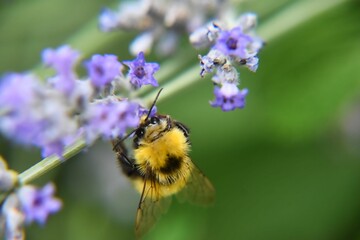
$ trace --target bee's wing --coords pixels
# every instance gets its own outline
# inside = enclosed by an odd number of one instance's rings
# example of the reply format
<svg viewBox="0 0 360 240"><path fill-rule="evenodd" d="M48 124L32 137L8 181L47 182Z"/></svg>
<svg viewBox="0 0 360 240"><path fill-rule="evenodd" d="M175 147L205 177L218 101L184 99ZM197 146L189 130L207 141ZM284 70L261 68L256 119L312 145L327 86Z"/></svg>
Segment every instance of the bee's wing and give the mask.
<svg viewBox="0 0 360 240"><path fill-rule="evenodd" d="M194 163L190 161L188 167L191 168L191 175L187 181L186 186L176 195L180 202L188 201L193 204L200 205L210 205L214 202L215 198L215 190L209 179L196 167Z"/></svg>
<svg viewBox="0 0 360 240"><path fill-rule="evenodd" d="M162 214L166 213L170 205L171 201L171 197L162 197L159 193L159 185L153 181L149 180L144 181L144 185L139 204L136 216L135 231L137 238L139 238L145 234L156 222Z"/></svg>

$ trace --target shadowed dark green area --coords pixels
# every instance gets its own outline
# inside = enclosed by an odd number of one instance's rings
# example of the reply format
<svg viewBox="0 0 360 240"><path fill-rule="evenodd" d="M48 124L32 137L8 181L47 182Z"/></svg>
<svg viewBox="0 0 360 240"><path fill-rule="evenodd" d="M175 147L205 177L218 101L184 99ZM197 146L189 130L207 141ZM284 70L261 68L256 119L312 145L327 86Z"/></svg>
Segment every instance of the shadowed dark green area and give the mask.
<svg viewBox="0 0 360 240"><path fill-rule="evenodd" d="M242 86L249 89L246 109L225 113L210 107L207 101L213 98L211 82L206 79L162 102L158 106L159 112L171 115L191 128L192 158L213 183L217 191L216 204L208 209L179 203L174 199L172 207L144 239L232 239L255 240L351 240L360 239L360 154L358 147L360 139L360 99L360 4L356 1L347 1L337 7L316 17L267 43L260 55L260 65L256 75L241 68ZM59 214L51 216L46 226L31 225L27 230L28 239L82 239L90 240L107 239L134 239L133 226L138 196L129 191L112 198L111 205L102 192L114 185L118 190L129 186L115 176L111 181L99 181L98 173L107 174L103 164L111 164L115 167L115 158L108 145L99 145L42 178L39 183L55 178L58 188L58 195L64 200L64 208ZM91 30L91 22L103 5L110 5L113 1L55 1L34 0L30 1L0 1L0 73L10 70L25 71L39 64L41 50L46 47L54 47L66 42L84 26ZM104 52L118 54L120 59L128 59L127 43L134 33L116 35L96 33L96 41L108 43L92 49L90 39L83 45L75 46L86 51L86 55ZM244 1L242 10L259 11L260 22L266 21L296 1L277 0L272 2L264 1ZM21 150L3 140L2 154L9 159L12 168L24 170L39 159L37 154L29 150ZM198 64L196 51L187 64ZM190 47L183 41L183 52ZM99 158L90 164L90 157ZM124 210L115 211L119 206Z"/></svg>

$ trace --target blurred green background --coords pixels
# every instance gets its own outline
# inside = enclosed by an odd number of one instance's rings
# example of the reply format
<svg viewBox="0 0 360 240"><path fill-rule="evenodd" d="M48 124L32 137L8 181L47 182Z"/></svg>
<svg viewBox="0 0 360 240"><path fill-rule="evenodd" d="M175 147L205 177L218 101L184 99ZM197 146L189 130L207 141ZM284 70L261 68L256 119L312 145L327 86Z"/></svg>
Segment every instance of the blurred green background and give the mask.
<svg viewBox="0 0 360 240"><path fill-rule="evenodd" d="M216 204L208 209L179 203L175 199L168 213L164 215L145 239L228 239L261 240L360 240L360 110L360 1L340 1L336 6L269 40L260 55L260 66L256 74L241 69L242 86L250 89L246 109L225 113L210 107L207 101L213 98L211 83L207 80L201 81L158 104L159 111L170 115L189 126L192 132L191 138L193 146L191 157L213 183L217 192ZM58 187L57 195L63 199L64 207L60 213L50 217L46 226L31 225L27 229L27 239L134 239L133 224L139 197L120 173L109 144L100 142L34 183L41 185L50 180L55 181ZM0 7L0 74L10 71L26 71L39 65L41 49L68 43L84 52L84 59L95 53L113 53L123 60L130 58L127 48L128 42L135 36L135 32L106 34L97 32L95 18L103 6L116 6L117 1L107 0L35 0L21 1L1 0ZM240 11L256 11L259 16L260 28L291 9L306 2L316 5L326 4L331 0L278 0L272 1L248 0L237 4ZM7 158L11 167L22 172L40 159L38 151L18 147L5 139L1 139L1 154ZM195 51L181 68L198 64ZM290 22L299 16L289 14L281 23ZM191 48L184 39L181 52ZM272 25L265 32L278 31L277 26ZM176 55L166 59L159 59L162 63L175 59Z"/></svg>

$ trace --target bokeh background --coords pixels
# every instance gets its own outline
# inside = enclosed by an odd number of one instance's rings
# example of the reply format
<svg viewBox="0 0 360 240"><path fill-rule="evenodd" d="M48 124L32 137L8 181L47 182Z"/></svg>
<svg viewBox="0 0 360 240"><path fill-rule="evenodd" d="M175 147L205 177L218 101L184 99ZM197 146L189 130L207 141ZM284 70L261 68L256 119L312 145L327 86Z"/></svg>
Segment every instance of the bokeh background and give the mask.
<svg viewBox="0 0 360 240"><path fill-rule="evenodd" d="M260 65L256 75L243 68L241 74L242 86L250 89L246 109L225 113L210 107L207 101L213 98L211 85L208 79L203 80L159 103L159 111L170 115L189 126L192 131L191 139L193 146L191 157L213 183L217 192L216 204L208 209L179 203L175 199L168 213L162 217L155 227L144 239L232 239L255 240L360 240L360 1L338 0L339 4L270 39L260 55ZM139 197L119 171L109 143L100 142L33 183L40 185L53 180L57 185L57 195L63 199L64 207L60 213L50 217L46 226L30 225L27 229L27 239L84 239L88 240L109 239L133 239L134 218ZM84 59L95 53L110 53L118 55L121 60L131 59L127 47L136 32L100 34L97 29L96 17L103 6L117 6L117 1L107 0L34 0L22 1L0 0L0 73L38 69L41 49L49 47L56 47L68 43L84 52ZM301 3L308 2L318 6L333 0L277 0L271 1L249 0L235 3L240 12L255 11L259 16L259 29ZM23 171L41 159L39 152L33 149L25 149L6 139L1 139L0 153L8 160L11 168ZM186 68L197 64L197 54L183 38L181 51L189 51L188 60L179 65L179 72ZM290 14L278 24L290 22L300 16ZM166 59L149 56L148 59L164 62L176 58L176 54ZM279 31L275 24L262 32ZM306 11L301 14L306 17Z"/></svg>

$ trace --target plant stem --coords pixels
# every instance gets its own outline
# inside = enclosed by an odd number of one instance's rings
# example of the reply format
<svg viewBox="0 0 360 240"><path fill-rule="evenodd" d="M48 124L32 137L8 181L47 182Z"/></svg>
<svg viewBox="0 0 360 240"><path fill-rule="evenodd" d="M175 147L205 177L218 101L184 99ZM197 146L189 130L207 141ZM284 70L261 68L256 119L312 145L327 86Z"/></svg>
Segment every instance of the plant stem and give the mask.
<svg viewBox="0 0 360 240"><path fill-rule="evenodd" d="M330 9L335 7L340 4L346 2L345 0L329 0L323 1L303 0L299 0L290 5L272 18L258 26L258 34L268 41L280 36L286 32L305 22L310 20L314 17Z"/></svg>
<svg viewBox="0 0 360 240"><path fill-rule="evenodd" d="M66 148L63 155L63 158L59 158L58 156L53 155L43 159L43 160L26 170L18 176L20 185L21 184L26 184L34 180L40 176L51 170L80 152L86 147L86 143L84 140L80 139L81 140L78 140L73 144Z"/></svg>
<svg viewBox="0 0 360 240"><path fill-rule="evenodd" d="M317 1L303 0L296 2L271 19L259 26L258 31L259 35L263 37L267 41L272 40L280 36L289 30L309 20L313 17L334 7L346 1L344 0L337 0ZM25 184L29 183L40 176L53 169L70 158L83 150L86 146L85 140L78 140L73 144L66 148L63 157L51 156L44 159L19 175L19 184ZM167 89L159 100L162 101L176 92L193 84L202 79L199 74L200 70L198 66L193 66L184 71L172 80L162 86ZM180 63L178 57L167 62L162 65L162 70L159 74L160 83L178 71L179 67L185 63L184 58L190 55L186 50L181 56ZM89 35L96 36L100 34L86 28L82 33L77 35L71 39L70 44L77 46L83 45L80 48L88 52L95 46L83 46L84 41L86 43ZM143 97L145 103L150 104L153 100L158 90L154 90ZM136 93L136 97L140 95L149 90L143 90ZM103 38L101 43L112 40ZM94 22L88 25L88 27L93 26Z"/></svg>

